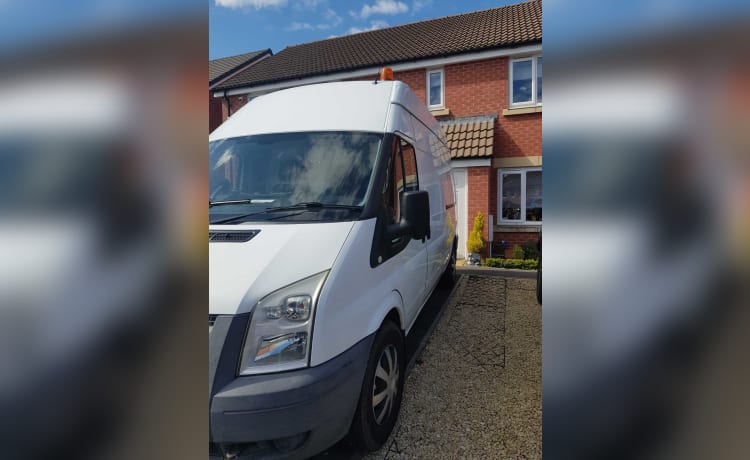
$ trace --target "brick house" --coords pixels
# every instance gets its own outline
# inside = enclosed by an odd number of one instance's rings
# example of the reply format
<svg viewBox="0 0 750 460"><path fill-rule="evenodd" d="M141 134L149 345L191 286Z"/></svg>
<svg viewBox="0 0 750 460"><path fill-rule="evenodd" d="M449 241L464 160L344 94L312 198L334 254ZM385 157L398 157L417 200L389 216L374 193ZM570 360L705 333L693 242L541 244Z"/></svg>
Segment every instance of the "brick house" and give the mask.
<svg viewBox="0 0 750 460"><path fill-rule="evenodd" d="M514 245L536 240L541 229L542 215L542 6L539 0L528 2L392 27L292 46L238 73L214 87L213 97L221 100L224 119L254 97L283 88L332 81L375 79L382 66L391 66L395 79L406 82L425 103L444 129L450 147L457 198L458 235L465 243L477 212L485 215L485 240L493 232L494 239L493 256L503 251L508 258ZM315 107L299 107L303 112L315 117ZM459 245L459 258L465 255L465 244ZM494 216L494 225L490 230L487 215Z"/></svg>
<svg viewBox="0 0 750 460"><path fill-rule="evenodd" d="M271 49L266 49L217 59L209 61L209 133L221 124L226 118L222 113L222 101L213 97L213 90L219 85L240 72L245 69L272 55Z"/></svg>

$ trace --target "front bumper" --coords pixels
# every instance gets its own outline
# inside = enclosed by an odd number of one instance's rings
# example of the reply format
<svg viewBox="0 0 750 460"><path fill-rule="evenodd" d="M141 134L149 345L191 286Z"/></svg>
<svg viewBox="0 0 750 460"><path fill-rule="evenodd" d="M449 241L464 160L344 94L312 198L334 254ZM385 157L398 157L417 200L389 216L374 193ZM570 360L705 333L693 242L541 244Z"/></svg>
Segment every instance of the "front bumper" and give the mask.
<svg viewBox="0 0 750 460"><path fill-rule="evenodd" d="M246 328L231 323L239 322L246 325L249 318L218 317L210 336L210 367L215 373L210 380L210 434L213 452L231 451L240 455L236 458L270 459L307 458L331 446L346 435L355 412L374 335L367 337L330 361L315 367L273 374L236 377L236 370L240 349L236 335L240 331L244 334ZM222 344L222 350L215 349ZM231 371L232 375L223 375Z"/></svg>

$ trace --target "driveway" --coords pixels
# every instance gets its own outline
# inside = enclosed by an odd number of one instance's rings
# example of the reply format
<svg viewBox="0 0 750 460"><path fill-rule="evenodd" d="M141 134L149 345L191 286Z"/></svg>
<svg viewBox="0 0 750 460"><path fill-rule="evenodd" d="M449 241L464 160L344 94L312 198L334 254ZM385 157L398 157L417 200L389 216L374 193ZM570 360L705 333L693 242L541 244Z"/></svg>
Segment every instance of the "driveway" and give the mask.
<svg viewBox="0 0 750 460"><path fill-rule="evenodd" d="M541 308L535 300L535 280L499 276L501 271L462 275L456 288L440 309L441 315L435 315L413 357L413 367L407 378L400 417L391 437L380 450L363 457L368 460L426 458L465 459L541 458ZM361 454L346 450L345 443L315 458L362 458Z"/></svg>

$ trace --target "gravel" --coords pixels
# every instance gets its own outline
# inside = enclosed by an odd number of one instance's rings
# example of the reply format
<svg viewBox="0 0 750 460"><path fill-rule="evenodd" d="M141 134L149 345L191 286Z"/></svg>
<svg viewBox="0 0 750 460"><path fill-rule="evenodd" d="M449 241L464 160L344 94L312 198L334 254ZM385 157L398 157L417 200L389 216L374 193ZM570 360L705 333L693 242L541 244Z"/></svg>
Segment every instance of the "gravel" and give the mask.
<svg viewBox="0 0 750 460"><path fill-rule="evenodd" d="M379 451L366 455L366 459L458 458L462 459L541 458L541 308L535 300L535 280L473 275L463 275L442 317L406 383L400 417L391 437Z"/></svg>

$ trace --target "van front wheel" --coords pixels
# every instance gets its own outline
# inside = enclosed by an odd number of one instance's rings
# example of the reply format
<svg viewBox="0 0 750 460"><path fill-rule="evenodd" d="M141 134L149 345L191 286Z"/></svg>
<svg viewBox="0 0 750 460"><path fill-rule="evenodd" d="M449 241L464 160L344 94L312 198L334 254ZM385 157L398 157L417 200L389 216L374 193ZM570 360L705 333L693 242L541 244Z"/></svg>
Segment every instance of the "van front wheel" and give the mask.
<svg viewBox="0 0 750 460"><path fill-rule="evenodd" d="M392 321L386 321L377 333L372 347L357 408L351 428L350 434L354 442L360 447L368 451L374 451L381 447L388 438L395 424L399 412L402 399L404 376L404 355L403 337L399 328Z"/></svg>

